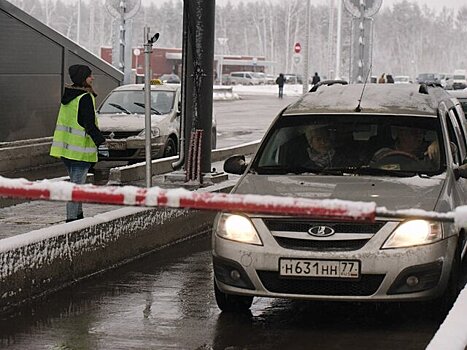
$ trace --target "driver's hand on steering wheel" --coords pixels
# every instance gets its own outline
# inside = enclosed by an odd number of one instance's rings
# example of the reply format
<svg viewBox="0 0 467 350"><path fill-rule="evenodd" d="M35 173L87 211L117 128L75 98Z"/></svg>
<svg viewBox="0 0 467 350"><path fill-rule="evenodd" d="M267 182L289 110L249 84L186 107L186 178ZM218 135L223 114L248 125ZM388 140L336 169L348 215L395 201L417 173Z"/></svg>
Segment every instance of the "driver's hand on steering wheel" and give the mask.
<svg viewBox="0 0 467 350"><path fill-rule="evenodd" d="M428 147L426 152L424 154L426 157L427 155L430 160L438 160L439 158L439 146L437 141L433 141Z"/></svg>

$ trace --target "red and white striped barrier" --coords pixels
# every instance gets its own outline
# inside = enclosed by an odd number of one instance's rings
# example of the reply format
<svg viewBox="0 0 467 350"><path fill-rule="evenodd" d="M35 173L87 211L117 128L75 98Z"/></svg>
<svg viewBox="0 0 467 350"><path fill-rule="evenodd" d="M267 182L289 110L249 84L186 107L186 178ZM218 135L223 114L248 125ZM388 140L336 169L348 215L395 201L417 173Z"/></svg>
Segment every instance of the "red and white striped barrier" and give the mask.
<svg viewBox="0 0 467 350"><path fill-rule="evenodd" d="M131 186L116 187L112 186L77 185L69 182L44 180L32 182L25 179L10 179L0 176L0 196L7 197L39 200L68 201L135 206L181 208L220 211L305 216L328 219L362 221L374 221L376 216L390 218L419 218L431 220L454 222L458 228L467 228L467 206L459 207L453 212L441 213L415 209L391 211L383 207L376 207L376 202L358 202L333 199L318 200L303 198L282 197L278 196L228 194L222 193L194 192L183 189L163 189L158 187L146 188Z"/></svg>
<svg viewBox="0 0 467 350"><path fill-rule="evenodd" d="M354 202L338 200L316 200L300 198L291 198L275 196L228 194L222 193L206 193L194 192L183 189L163 189L155 186L149 189L131 186L116 187L110 186L77 185L69 182L44 180L33 182L23 179L11 179L0 177L0 196L41 200L64 201L69 201L136 206L184 208L221 211L291 215L298 216L310 216L322 218L331 218L345 220L374 221L376 205L374 202Z"/></svg>

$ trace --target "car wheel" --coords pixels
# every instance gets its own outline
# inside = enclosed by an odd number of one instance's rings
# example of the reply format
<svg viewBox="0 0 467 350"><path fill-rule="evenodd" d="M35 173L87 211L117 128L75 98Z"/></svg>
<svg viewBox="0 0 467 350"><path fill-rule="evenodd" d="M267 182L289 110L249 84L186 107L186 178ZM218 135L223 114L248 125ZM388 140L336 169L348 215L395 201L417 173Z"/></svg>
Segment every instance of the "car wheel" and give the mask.
<svg viewBox="0 0 467 350"><path fill-rule="evenodd" d="M253 300L253 296L246 296L226 294L219 289L215 280L214 281L214 287L215 297L218 307L224 312L244 312L248 311L251 306Z"/></svg>
<svg viewBox="0 0 467 350"><path fill-rule="evenodd" d="M174 139L170 137L167 141L167 143L164 150L164 157L168 157L175 156L177 153L177 148L176 143Z"/></svg>
<svg viewBox="0 0 467 350"><path fill-rule="evenodd" d="M452 267L450 273L448 284L445 290L441 296L433 301L433 308L432 308L434 319L444 319L452 307L458 295L460 290L459 285L461 273L461 244L458 244L453 260Z"/></svg>

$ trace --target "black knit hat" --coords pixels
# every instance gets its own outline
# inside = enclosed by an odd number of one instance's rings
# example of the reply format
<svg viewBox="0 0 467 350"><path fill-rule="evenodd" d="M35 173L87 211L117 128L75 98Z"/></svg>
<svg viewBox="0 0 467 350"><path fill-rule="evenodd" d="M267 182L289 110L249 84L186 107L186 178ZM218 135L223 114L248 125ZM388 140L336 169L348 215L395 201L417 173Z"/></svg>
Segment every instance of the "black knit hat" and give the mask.
<svg viewBox="0 0 467 350"><path fill-rule="evenodd" d="M82 87L85 81L92 73L91 69L88 67L89 66L76 64L69 67L69 74L71 79L74 84Z"/></svg>

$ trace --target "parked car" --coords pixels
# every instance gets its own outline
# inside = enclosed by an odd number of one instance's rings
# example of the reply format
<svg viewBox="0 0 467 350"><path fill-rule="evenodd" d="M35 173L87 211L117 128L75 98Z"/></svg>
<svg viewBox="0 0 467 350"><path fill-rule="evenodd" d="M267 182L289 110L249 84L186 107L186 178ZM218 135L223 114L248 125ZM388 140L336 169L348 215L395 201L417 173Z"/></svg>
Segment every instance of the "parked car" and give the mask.
<svg viewBox="0 0 467 350"><path fill-rule="evenodd" d="M467 88L460 90L450 90L449 93L452 96L456 98L459 102L462 108L465 115L467 115Z"/></svg>
<svg viewBox="0 0 467 350"><path fill-rule="evenodd" d="M239 84L244 85L258 85L262 82L256 77L254 72L231 72L230 75L230 83L233 85Z"/></svg>
<svg viewBox="0 0 467 350"><path fill-rule="evenodd" d="M368 84L362 96L362 84L334 84L306 94L279 113L268 130L250 163L241 155L232 156L224 164L224 171L242 175L231 193L376 202L377 206L390 210L419 209L440 212L450 211L467 202L467 181L457 168L466 158L466 122L458 103L441 88L406 84ZM381 302L433 300L429 306L444 315L455 299L466 246L465 234L452 223L418 219L414 210L413 216L393 218L378 216L374 222L338 221L295 216L221 212L216 217L212 238L215 298L222 311L243 311L250 308L254 296L290 299ZM401 142L403 134L406 144L413 152L402 151ZM424 155L425 148L436 150L431 159ZM326 152L321 153L324 143L328 147Z"/></svg>
<svg viewBox="0 0 467 350"><path fill-rule="evenodd" d="M160 80L164 83L176 84L180 84L181 82L181 80L179 76L173 73L169 74L164 74L159 77Z"/></svg>
<svg viewBox="0 0 467 350"><path fill-rule="evenodd" d="M406 84L411 83L410 77L408 76L402 75L398 75L394 77L394 83L397 84Z"/></svg>
<svg viewBox="0 0 467 350"><path fill-rule="evenodd" d="M303 80L301 76L296 74L293 74L288 73L284 74L284 75L287 84L302 84L303 82Z"/></svg>
<svg viewBox="0 0 467 350"><path fill-rule="evenodd" d="M441 84L446 90L452 90L454 89L453 84L454 82L453 77L455 77L451 74L446 74L444 78L444 84L442 81Z"/></svg>
<svg viewBox="0 0 467 350"><path fill-rule="evenodd" d="M145 159L145 111L144 84L131 84L118 87L111 91L96 111L100 130L104 133L109 150L109 157L105 157L105 160L117 160L140 161ZM172 84L164 84L160 85L151 85L151 100L152 158L175 156L179 150L180 128L180 115L179 108L181 93L180 85ZM216 148L216 121L213 112L213 119L211 137L212 148Z"/></svg>
<svg viewBox="0 0 467 350"><path fill-rule="evenodd" d="M416 78L416 82L420 84L433 84L440 83L435 73L420 73L422 74L418 74Z"/></svg>
<svg viewBox="0 0 467 350"><path fill-rule="evenodd" d="M463 89L465 89L467 86L466 73L467 75L466 70L465 70L459 69L461 70L455 70L453 76L452 86L454 90Z"/></svg>
<svg viewBox="0 0 467 350"><path fill-rule="evenodd" d="M271 74L266 74L265 80L267 85L273 85L277 83L275 82L277 77Z"/></svg>

